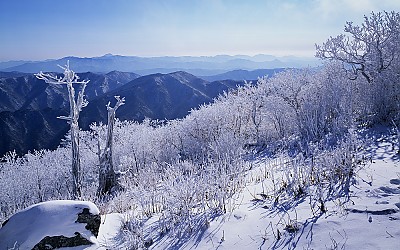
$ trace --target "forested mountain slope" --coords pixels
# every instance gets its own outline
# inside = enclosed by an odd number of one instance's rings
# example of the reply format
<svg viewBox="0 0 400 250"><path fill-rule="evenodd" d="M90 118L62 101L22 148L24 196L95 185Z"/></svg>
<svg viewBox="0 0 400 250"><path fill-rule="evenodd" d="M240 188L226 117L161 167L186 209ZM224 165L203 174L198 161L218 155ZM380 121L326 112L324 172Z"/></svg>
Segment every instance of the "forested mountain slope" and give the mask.
<svg viewBox="0 0 400 250"><path fill-rule="evenodd" d="M57 85L50 85L38 79L33 75L29 74L15 72L0 74L8 77L0 78L0 156L6 152L14 150L19 153L25 153L29 150L45 148L53 148L57 147L67 131L68 126L64 121L57 119L58 116L67 114L69 110L68 93L65 86ZM106 74L96 74L88 72L80 74L81 79L90 79L91 81L86 90L87 99L91 100L132 80L137 78L138 74L113 71Z"/></svg>
<svg viewBox="0 0 400 250"><path fill-rule="evenodd" d="M146 118L162 120L167 119L171 119L182 118L188 114L191 109L199 107L200 105L209 103L220 94L228 90L244 84L244 82L228 80L222 81L209 82L182 71L168 74L155 74L141 77L130 82L119 88L109 92L104 95L92 101L82 112L82 122L84 129L92 122L101 120L106 123L106 117L107 113L105 106L109 101L114 102L114 96L124 96L127 103L118 110L118 117L123 120L132 120L141 121Z"/></svg>
<svg viewBox="0 0 400 250"><path fill-rule="evenodd" d="M80 79L90 79L85 91L85 95L90 104L82 112L80 121L83 129L88 129L91 122L106 122L107 116L106 103L115 101L114 96L126 97L126 104L117 112L120 119L141 121L145 118L158 119L168 119L183 118L191 109L196 108L205 103L209 103L220 94L243 83L232 80L209 82L185 72L178 72L167 74L156 74L140 77L137 74L114 71L105 74L97 74L89 72L79 74ZM15 73L5 73L4 75L12 74L12 78L0 78L0 155L13 150L20 154L30 150L47 148L52 149L56 148L68 130L68 124L64 121L57 119L58 116L67 115L69 111L68 94L66 87L61 85L48 84L30 74L19 76Z"/></svg>

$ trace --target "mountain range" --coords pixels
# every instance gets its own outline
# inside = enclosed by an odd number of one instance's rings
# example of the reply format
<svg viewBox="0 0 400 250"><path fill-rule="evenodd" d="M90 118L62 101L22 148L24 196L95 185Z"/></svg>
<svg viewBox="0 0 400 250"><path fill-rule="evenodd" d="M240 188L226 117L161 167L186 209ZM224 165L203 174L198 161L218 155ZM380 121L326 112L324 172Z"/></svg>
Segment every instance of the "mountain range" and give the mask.
<svg viewBox="0 0 400 250"><path fill-rule="evenodd" d="M88 72L78 74L80 78L90 80L85 92L90 104L81 111L80 126L87 130L92 122L106 122L107 116L106 103L115 101L114 96L118 95L126 98L126 104L120 107L117 112L117 117L123 120L135 120L140 121L147 117L153 119L170 119L181 118L188 114L191 109L196 108L205 103L209 103L221 93L244 83L243 81L226 80L220 81L207 81L186 72L180 71L167 74L160 73L142 76L136 74L117 71L113 71L105 74ZM56 118L61 115L67 115L69 111L68 95L66 86L49 84L37 79L33 74L13 72L0 73L0 155L4 155L7 151L15 150L19 155L35 149L53 149L57 147L68 131L68 124L63 120Z"/></svg>
<svg viewBox="0 0 400 250"><path fill-rule="evenodd" d="M47 84L43 81L37 79L33 74L42 71L60 75L63 70L56 65L65 65L68 60L74 70L81 78L90 80L85 92L89 105L81 111L80 127L87 130L92 122L106 122L107 112L105 107L107 103L115 101L114 96L118 95L126 98L126 104L118 108L117 117L123 120L135 120L140 121L147 117L158 120L181 118L188 114L191 109L196 108L205 103L209 103L222 92L244 84L244 80L256 81L258 77L266 75L271 76L282 71L286 68L313 66L318 65L318 60L311 58L287 57L278 57L267 55L246 56L242 55L231 56L225 55L192 57L194 56L168 57L148 57L124 56L107 54L103 56L90 58L68 57L59 59L39 61L18 61L0 62L0 156L9 151L14 150L20 155L35 149L53 149L57 147L62 139L68 131L68 124L64 121L56 118L61 115L67 115L69 111L68 93L65 86Z"/></svg>
<svg viewBox="0 0 400 250"><path fill-rule="evenodd" d="M302 67L315 66L319 64L318 60L314 58L306 58L290 56L282 57L277 57L269 55L261 55L251 56L241 55L231 56L227 55L209 56L200 56L198 57L190 56L170 57L172 56L158 57L148 57L124 56L107 54L99 57L83 58L70 56L59 59L39 61L16 61L0 62L0 71L9 72L15 71L19 72L36 73L40 71L57 72L63 72L57 65L64 65L68 59L76 72L91 72L106 73L115 70L125 72L133 72L141 75L145 75L157 73L169 73L179 71L184 71L199 76L207 76L219 74L229 71L241 69L250 71L258 69L285 68L297 68Z"/></svg>

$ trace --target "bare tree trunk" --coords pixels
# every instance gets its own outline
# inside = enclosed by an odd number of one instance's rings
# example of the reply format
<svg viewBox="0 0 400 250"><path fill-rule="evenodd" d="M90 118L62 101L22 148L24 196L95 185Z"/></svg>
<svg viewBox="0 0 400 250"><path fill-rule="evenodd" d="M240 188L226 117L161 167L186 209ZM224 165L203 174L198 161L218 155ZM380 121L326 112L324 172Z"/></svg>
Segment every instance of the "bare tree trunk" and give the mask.
<svg viewBox="0 0 400 250"><path fill-rule="evenodd" d="M107 106L108 113L108 117L107 134L105 146L103 150L100 154L99 175L99 179L98 196L103 196L117 190L121 188L121 186L118 182L118 179L114 170L113 163L112 155L113 147L113 133L115 121L115 113L119 106L124 105L124 98L120 99L120 97L116 95L117 102L114 108L110 108L110 102Z"/></svg>
<svg viewBox="0 0 400 250"><path fill-rule="evenodd" d="M81 195L81 168L80 164L79 143L79 128L77 124L73 124L71 127L71 137L72 157L72 161L73 189L73 199L77 199L82 196Z"/></svg>

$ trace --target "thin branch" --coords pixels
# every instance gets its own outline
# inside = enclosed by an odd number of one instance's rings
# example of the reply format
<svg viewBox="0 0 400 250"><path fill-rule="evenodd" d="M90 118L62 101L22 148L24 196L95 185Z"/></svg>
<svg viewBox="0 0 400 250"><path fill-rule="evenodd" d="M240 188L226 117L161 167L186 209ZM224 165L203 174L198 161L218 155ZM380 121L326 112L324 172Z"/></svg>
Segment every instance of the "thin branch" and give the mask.
<svg viewBox="0 0 400 250"><path fill-rule="evenodd" d="M73 119L69 116L59 116L57 117L58 119L69 120L69 121Z"/></svg>

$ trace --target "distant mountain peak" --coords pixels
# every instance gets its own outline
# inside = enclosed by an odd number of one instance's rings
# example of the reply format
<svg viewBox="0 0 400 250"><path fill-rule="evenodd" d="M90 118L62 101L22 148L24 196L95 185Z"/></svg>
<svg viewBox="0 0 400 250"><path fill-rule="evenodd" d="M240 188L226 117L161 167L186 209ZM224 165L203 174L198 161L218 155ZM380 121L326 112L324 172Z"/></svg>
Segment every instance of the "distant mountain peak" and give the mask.
<svg viewBox="0 0 400 250"><path fill-rule="evenodd" d="M169 75L184 76L193 77L197 77L195 76L194 75L182 70L179 71L172 72L167 74Z"/></svg>

